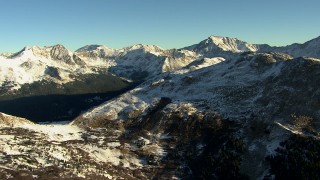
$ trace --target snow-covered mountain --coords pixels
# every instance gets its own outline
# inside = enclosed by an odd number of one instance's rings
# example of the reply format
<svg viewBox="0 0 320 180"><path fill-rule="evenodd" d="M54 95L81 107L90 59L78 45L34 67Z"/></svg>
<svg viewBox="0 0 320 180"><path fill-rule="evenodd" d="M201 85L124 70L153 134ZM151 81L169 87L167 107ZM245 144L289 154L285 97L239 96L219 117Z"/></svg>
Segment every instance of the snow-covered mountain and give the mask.
<svg viewBox="0 0 320 180"><path fill-rule="evenodd" d="M298 57L305 56L309 57L320 58L320 36L316 38L306 42L302 44L294 43L294 44L282 47L271 47L267 45L260 45L259 47L259 51L264 52L280 52L284 53L289 54L294 57Z"/></svg>
<svg viewBox="0 0 320 180"><path fill-rule="evenodd" d="M192 51L197 52L197 54L201 54L202 56L211 57L223 56L224 57L229 55L230 56L239 53L251 51L252 52L256 52L258 49L257 45L251 44L240 40L235 38L224 37L218 36L210 36L210 37L203 41L202 41L198 44L193 45L185 48L182 48Z"/></svg>
<svg viewBox="0 0 320 180"><path fill-rule="evenodd" d="M191 102L187 105L198 111L217 111L226 118L237 119L240 115L247 118L254 114L260 118L267 119L271 118L275 120L280 119L287 118L296 113L304 112L320 119L320 115L316 112L317 106L317 99L308 99L304 98L318 96L318 86L317 84L320 65L320 60L312 58L293 58L289 55L278 53L257 53L253 54L241 55L236 58L226 60L222 58L205 59L197 64L189 66L186 68L169 73L165 73L150 79L139 86L115 99L95 108L90 111L83 114L80 119L73 122L85 126L90 126L91 122L96 123L96 119L108 116L108 120L127 120L131 112L140 112L136 115L142 116L147 109L151 107L163 97L170 98L172 102L170 107L176 107L182 105L187 102ZM278 97L279 93L287 95ZM307 105L301 103L306 100ZM299 97L294 96L301 93Z"/></svg>
<svg viewBox="0 0 320 180"><path fill-rule="evenodd" d="M82 59L86 61L98 59L105 61L110 67L108 71L122 77L129 79L138 80L143 79L149 75L153 75L157 73L161 73L162 60L165 58L161 56L163 55L164 50L156 46L148 45L136 45L121 49L114 49L108 48L104 46L87 46L76 51L76 54Z"/></svg>
<svg viewBox="0 0 320 180"><path fill-rule="evenodd" d="M81 48L75 52L71 52L61 45L57 45L49 47L27 47L15 54L2 54L0 57L0 85L3 92L8 91L19 90L23 85L41 81L46 81L53 82L60 85L75 81L82 75L97 74L104 72L130 80L138 81L157 74L174 69L183 67L195 59L195 54L187 51L182 51L178 53L171 51L166 51L156 46L150 45L142 45L141 44L119 49L112 49L104 46L94 45ZM173 59L178 62L173 64Z"/></svg>
<svg viewBox="0 0 320 180"><path fill-rule="evenodd" d="M266 44L252 44L235 38L216 36L211 36L203 41L197 44L184 48L183 48L197 53L207 57L215 57L219 56L226 57L231 56L238 53L249 52L279 52L291 55L291 56L296 57L306 56L309 57L320 58L320 37L313 39L302 44L295 43L291 45L280 47L271 46Z"/></svg>
<svg viewBox="0 0 320 180"><path fill-rule="evenodd" d="M40 57L58 70L61 64L66 68L83 67L85 73L98 73L97 67L121 77L132 80L145 80L139 86L81 114L69 124L61 125L42 125L31 123L26 120L3 114L0 117L0 134L0 177L20 178L22 171L26 177L44 179L54 177L67 178L108 179L228 179L280 179L301 178L320 179L320 170L318 165L320 142L320 128L319 124L320 114L320 86L319 37L301 45L295 44L284 47L275 47L251 44L234 38L212 36L198 44L179 49L164 50L156 46L138 45L120 49L114 49L98 45L85 46L73 53L60 46L56 48L50 47L39 48L39 52L32 51L29 56ZM24 50L16 54L2 54L3 62L14 60L20 61L14 58L25 57ZM64 77L62 72L61 79L57 81L63 83ZM7 123L11 118L18 123Z"/></svg>
<svg viewBox="0 0 320 180"><path fill-rule="evenodd" d="M10 56L0 58L0 83L3 89L14 90L18 90L24 84L30 84L38 81L45 80L54 82L58 84L63 84L69 82L74 81L78 75L87 74L92 74L97 73L97 69L102 68L106 68L107 65L98 60L93 62L84 62L73 53L61 45L57 45L49 47L36 47L38 46L24 48L23 50Z"/></svg>
<svg viewBox="0 0 320 180"><path fill-rule="evenodd" d="M166 179L179 178L230 178L249 177L253 179L259 179L278 176L282 173L292 174L294 166L289 159L295 159L302 168L316 162L312 157L319 157L317 147L320 147L319 136L319 84L320 60L311 58L293 58L289 55L278 53L248 53L232 59L214 58L204 58L183 69L164 73L149 79L136 88L81 115L70 124L64 125L38 125L22 119L2 114L0 118L2 124L1 133L10 133L17 138L11 138L7 135L0 137L4 153L0 158L5 168L2 173L18 178L20 174L13 174L16 170L25 172L26 176L44 178L51 177L55 174L42 173L54 168L61 178L82 177L91 179L95 177L104 178L130 178L149 179L153 177ZM306 147L313 146L294 155L290 153ZM11 124L7 123L10 118L17 122ZM295 168L295 174L300 173Z"/></svg>
<svg viewBox="0 0 320 180"><path fill-rule="evenodd" d="M203 165L199 160L211 158L210 151L220 154L221 152L211 147L216 143L207 138L208 133L214 136L221 141L219 138L227 138L221 142L223 148L227 142L236 140L237 146L232 146L234 152L232 161L239 158L241 163L229 167L238 169L233 177L248 176L253 179L259 179L265 177L272 176L269 163L265 157L281 156L276 149L280 147L279 143L284 142L295 134L305 137L318 139L320 127L318 125L320 116L318 103L319 87L320 60L311 58L293 58L289 55L278 53L250 53L231 59L206 59L202 62L216 62L201 68L189 67L169 73L165 73L150 79L134 89L79 116L72 124L82 127L106 127L118 129L117 123L126 128L125 139L133 142L141 137L152 144L157 144L167 153L165 157L159 156L162 166L170 165L170 158L174 158L177 164L164 178L171 173L176 174L181 174L183 178L189 177L198 178L205 175L195 164L200 163L204 171L210 163ZM207 178L215 176L226 178L231 176L207 169L210 173ZM223 164L216 163L213 168L222 168ZM226 137L214 133L221 130ZM185 172L177 167L181 166L189 170ZM216 160L223 160L221 153ZM262 161L263 165L259 166Z"/></svg>
<svg viewBox="0 0 320 180"><path fill-rule="evenodd" d="M215 36L211 36L197 44L180 49L164 50L157 46L140 44L120 49L114 49L101 45L90 45L80 48L75 52L71 52L62 45L58 45L47 47L41 47L35 46L31 47L27 47L17 53L4 53L0 54L0 86L6 90L17 90L24 84L28 84L39 81L45 80L54 82L58 84L63 84L74 81L79 75L88 74L94 74L101 71L109 72L117 76L132 80L140 80L162 73L182 68L199 59L219 57L228 58L232 58L244 52L277 52L286 53L294 57L307 56L309 57L320 58L319 37L303 44L294 44L283 47L273 47L266 45L257 45L248 43L234 38Z"/></svg>

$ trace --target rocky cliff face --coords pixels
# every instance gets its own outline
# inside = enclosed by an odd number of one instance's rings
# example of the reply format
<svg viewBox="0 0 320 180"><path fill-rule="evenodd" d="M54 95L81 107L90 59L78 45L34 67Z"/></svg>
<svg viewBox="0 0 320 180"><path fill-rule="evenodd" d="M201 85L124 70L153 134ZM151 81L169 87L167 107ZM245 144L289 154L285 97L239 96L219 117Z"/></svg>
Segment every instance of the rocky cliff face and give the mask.
<svg viewBox="0 0 320 180"><path fill-rule="evenodd" d="M72 60L71 62L72 57L69 54L69 52L64 46L60 45L57 45L53 46L50 52L50 55L53 60L58 60L59 62L59 60L64 62L68 64L71 64Z"/></svg>

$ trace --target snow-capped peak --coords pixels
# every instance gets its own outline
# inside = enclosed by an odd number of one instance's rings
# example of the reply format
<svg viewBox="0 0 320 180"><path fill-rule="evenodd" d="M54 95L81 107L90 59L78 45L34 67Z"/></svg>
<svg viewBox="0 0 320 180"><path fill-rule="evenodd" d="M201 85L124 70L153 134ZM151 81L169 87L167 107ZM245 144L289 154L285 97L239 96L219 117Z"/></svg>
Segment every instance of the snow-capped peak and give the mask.
<svg viewBox="0 0 320 180"><path fill-rule="evenodd" d="M257 51L257 49L256 45L251 44L240 40L236 38L225 37L219 36L210 36L206 41L207 44L212 44L217 46L223 50L226 51L238 52L251 51Z"/></svg>
<svg viewBox="0 0 320 180"><path fill-rule="evenodd" d="M182 49L184 49L196 52L204 56L212 58L215 57L220 56L225 57L230 56L230 53L240 53L249 51L256 52L258 49L257 45L251 44L240 40L236 38L225 37L219 36L211 36L197 44L184 48Z"/></svg>
<svg viewBox="0 0 320 180"><path fill-rule="evenodd" d="M95 45L87 45L78 49L77 51L76 49L76 52L80 52L91 51L102 49L111 49L103 45L99 45L93 44Z"/></svg>
<svg viewBox="0 0 320 180"><path fill-rule="evenodd" d="M161 47L154 45L153 45L137 44L135 45L133 45L122 49L122 50L127 51L139 50L143 50L145 52L156 53L164 51Z"/></svg>
<svg viewBox="0 0 320 180"><path fill-rule="evenodd" d="M26 60L31 58L34 56L33 52L32 47L29 47L27 46L22 49L22 50L18 52L13 54L9 57L7 58L14 59L19 59L24 60L22 59Z"/></svg>
<svg viewBox="0 0 320 180"><path fill-rule="evenodd" d="M209 43L220 44L227 40L234 40L234 41L238 40L237 38L233 38L220 36L216 36L212 35L213 36L209 36L207 39L208 44Z"/></svg>

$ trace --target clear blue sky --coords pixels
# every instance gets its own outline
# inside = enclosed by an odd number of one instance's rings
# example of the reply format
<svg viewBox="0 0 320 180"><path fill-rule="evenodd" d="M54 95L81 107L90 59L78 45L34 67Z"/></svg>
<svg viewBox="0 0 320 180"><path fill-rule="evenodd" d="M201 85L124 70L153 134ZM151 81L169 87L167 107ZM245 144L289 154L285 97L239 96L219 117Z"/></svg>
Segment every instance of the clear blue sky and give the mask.
<svg viewBox="0 0 320 180"><path fill-rule="evenodd" d="M26 46L38 45L40 46L62 44L71 50L75 50L85 45L92 44L102 44L109 47L118 48L140 43L157 45L166 49L173 48L179 48L197 43L211 35L234 37L253 43L268 43L272 45L286 45L296 42L301 43L316 37L320 36L320 17L319 10L320 0L198 0L1 0L0 5L0 52L15 52Z"/></svg>

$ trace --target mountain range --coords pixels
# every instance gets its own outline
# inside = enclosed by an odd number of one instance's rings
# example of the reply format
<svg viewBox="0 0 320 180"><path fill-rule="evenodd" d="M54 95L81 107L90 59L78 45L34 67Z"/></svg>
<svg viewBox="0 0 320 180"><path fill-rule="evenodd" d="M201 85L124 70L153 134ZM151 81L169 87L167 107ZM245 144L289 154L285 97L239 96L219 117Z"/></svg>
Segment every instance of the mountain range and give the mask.
<svg viewBox="0 0 320 180"><path fill-rule="evenodd" d="M320 52L319 47L320 41L320 37L314 39L303 44L294 44L283 47L274 47L267 45L260 45L252 44L233 38L214 36L210 36L209 38L197 44L183 48L166 50L153 45L144 45L140 44L120 49L114 49L101 45L89 45L81 48L74 52L72 52L61 45L57 45L48 47L40 47L36 46L30 47L26 47L18 53L0 53L1 76L0 83L2 95L17 90L25 84L30 84L41 81L49 81L58 84L64 84L75 81L82 78L78 76L89 74L96 74L103 71L128 80L138 81L154 75L183 68L195 61L205 58L221 57L224 58L234 57L244 52L278 52L288 54L294 57L300 57L304 56L316 58L320 58Z"/></svg>
<svg viewBox="0 0 320 180"><path fill-rule="evenodd" d="M179 49L165 50L153 45L136 45L120 49L114 49L98 45L89 45L72 52L60 45L49 47L31 47L14 54L6 53L1 55L0 64L2 98L10 99L18 97L31 96L48 88L48 84L56 85L44 94L81 94L96 90L100 83L91 83L88 89L84 87L99 77L99 82L107 83L111 78L116 85L109 89L120 90L135 82L139 84L124 93L83 112L66 124L40 125L27 120L4 114L0 115L0 143L4 146L0 151L0 177L25 178L59 178L114 179L118 178L133 179L278 179L320 179L319 157L320 139L319 113L320 103L320 36L303 44L294 44L282 47L251 44L234 38L211 36L197 44ZM58 91L66 86L72 87L78 91ZM99 92L108 91L104 88L99 88ZM78 89L73 85L77 82Z"/></svg>

